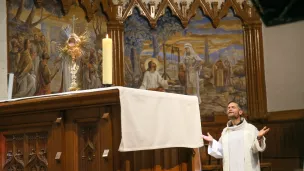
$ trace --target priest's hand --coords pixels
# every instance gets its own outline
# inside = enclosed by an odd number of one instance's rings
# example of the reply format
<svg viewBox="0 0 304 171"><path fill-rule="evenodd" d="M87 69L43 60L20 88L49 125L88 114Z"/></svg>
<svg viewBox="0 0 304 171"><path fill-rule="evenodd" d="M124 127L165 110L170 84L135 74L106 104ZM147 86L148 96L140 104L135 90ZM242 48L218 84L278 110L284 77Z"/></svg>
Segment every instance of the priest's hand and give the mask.
<svg viewBox="0 0 304 171"><path fill-rule="evenodd" d="M209 142L210 143L212 143L213 139L213 137L208 133L210 132L207 133L208 135L209 136L203 135L203 139Z"/></svg>
<svg viewBox="0 0 304 171"><path fill-rule="evenodd" d="M265 125L264 128L260 130L257 137L260 139L261 138L269 132L270 128L267 128Z"/></svg>

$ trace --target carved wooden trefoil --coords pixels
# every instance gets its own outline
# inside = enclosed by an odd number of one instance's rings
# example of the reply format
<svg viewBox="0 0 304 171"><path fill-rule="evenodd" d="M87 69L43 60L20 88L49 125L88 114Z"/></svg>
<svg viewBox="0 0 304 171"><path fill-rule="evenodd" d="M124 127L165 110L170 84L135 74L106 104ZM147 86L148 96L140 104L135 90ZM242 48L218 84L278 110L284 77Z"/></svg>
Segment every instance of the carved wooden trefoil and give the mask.
<svg viewBox="0 0 304 171"><path fill-rule="evenodd" d="M92 128L84 128L82 133L83 133L84 138L85 142L86 140L85 145L82 151L82 160L92 161L94 160L96 156L95 153L96 149L94 143L92 142L92 138L93 138L91 134L92 132Z"/></svg>
<svg viewBox="0 0 304 171"><path fill-rule="evenodd" d="M47 154L45 150L43 148L38 154L33 148L32 151L29 156L29 162L27 166L29 169L30 167L30 171L47 171L47 168L48 164L46 156Z"/></svg>
<svg viewBox="0 0 304 171"><path fill-rule="evenodd" d="M20 149L24 149L23 148L20 144L22 144L24 139L24 136L22 135L12 135L10 136L6 136L6 143L8 147L8 151L6 155L6 160L4 166L4 170L13 171L23 171L24 169L24 157Z"/></svg>

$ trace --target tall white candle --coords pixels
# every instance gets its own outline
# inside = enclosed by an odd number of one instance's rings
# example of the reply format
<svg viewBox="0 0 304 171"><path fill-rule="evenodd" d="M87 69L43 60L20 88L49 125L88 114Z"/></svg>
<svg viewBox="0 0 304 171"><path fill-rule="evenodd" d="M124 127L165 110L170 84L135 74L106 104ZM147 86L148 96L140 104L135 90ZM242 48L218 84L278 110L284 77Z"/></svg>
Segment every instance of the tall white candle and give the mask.
<svg viewBox="0 0 304 171"><path fill-rule="evenodd" d="M108 34L105 36L107 37L102 40L102 47L103 53L102 51L103 59L103 68L102 72L103 76L103 84L112 84L112 75L113 69L112 71L113 65L112 60L112 39L110 38L108 38Z"/></svg>

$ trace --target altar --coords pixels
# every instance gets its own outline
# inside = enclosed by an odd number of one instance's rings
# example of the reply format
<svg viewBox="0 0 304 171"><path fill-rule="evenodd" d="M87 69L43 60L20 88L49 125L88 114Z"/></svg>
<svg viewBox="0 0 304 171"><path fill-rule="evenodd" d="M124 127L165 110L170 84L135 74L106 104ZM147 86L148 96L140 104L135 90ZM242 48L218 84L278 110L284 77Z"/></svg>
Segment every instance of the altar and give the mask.
<svg viewBox="0 0 304 171"><path fill-rule="evenodd" d="M196 96L189 96L120 87L107 88L79 91L18 99L0 102L0 128L1 132L0 143L1 161L0 166L6 170L12 169L33 170L65 171L69 170L78 171L104 170L108 171L129 170L194 170L198 169L193 159L199 155L192 150L202 146L201 136L201 129L198 103Z"/></svg>

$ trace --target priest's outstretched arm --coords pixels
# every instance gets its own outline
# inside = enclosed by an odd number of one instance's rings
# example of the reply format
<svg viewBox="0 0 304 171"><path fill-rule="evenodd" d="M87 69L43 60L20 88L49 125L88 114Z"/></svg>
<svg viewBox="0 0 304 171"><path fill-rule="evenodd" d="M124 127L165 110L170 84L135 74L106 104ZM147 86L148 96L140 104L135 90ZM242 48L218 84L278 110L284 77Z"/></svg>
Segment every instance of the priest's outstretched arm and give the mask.
<svg viewBox="0 0 304 171"><path fill-rule="evenodd" d="M266 149L266 142L265 144L266 138L264 136L270 129L266 127L265 127L259 131L256 128L256 135L254 141L254 142L251 148L253 153L262 152Z"/></svg>
<svg viewBox="0 0 304 171"><path fill-rule="evenodd" d="M208 133L208 136L203 135L203 139L209 142L208 150L208 154L218 159L224 158L223 157L223 151L221 141L221 137L219 141L214 140L212 136Z"/></svg>
<svg viewBox="0 0 304 171"><path fill-rule="evenodd" d="M220 142L221 142L219 139L219 142L215 140L213 139L212 143L209 144L208 149L208 154L218 159L224 158L223 157L223 153L222 144Z"/></svg>

